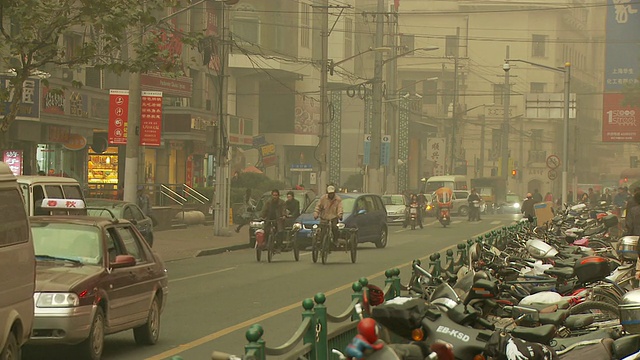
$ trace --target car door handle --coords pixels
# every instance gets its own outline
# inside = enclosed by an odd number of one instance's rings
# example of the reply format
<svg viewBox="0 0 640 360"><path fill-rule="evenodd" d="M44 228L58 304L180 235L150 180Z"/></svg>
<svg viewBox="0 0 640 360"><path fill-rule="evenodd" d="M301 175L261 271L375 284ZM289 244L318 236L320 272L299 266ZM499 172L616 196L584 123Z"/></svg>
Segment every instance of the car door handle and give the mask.
<svg viewBox="0 0 640 360"><path fill-rule="evenodd" d="M129 272L129 277L136 279L135 278L137 277L135 272Z"/></svg>

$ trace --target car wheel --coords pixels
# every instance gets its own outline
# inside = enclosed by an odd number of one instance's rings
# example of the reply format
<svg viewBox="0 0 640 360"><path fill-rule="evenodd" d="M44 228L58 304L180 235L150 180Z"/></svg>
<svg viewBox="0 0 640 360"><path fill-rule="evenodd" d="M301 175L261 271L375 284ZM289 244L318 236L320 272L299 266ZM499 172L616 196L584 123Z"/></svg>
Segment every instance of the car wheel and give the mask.
<svg viewBox="0 0 640 360"><path fill-rule="evenodd" d="M0 360L17 360L21 359L21 349L13 332L10 332L5 346L0 354Z"/></svg>
<svg viewBox="0 0 640 360"><path fill-rule="evenodd" d="M468 215L468 208L467 206L463 206L458 209L458 215L463 217Z"/></svg>
<svg viewBox="0 0 640 360"><path fill-rule="evenodd" d="M148 315L147 322L143 325L133 329L134 337L135 340L138 345L153 345L157 343L159 337L160 329L160 302L157 295L152 302Z"/></svg>
<svg viewBox="0 0 640 360"><path fill-rule="evenodd" d="M387 245L388 235L386 226L381 229L381 234L379 239L375 242L375 246L378 248L385 248Z"/></svg>
<svg viewBox="0 0 640 360"><path fill-rule="evenodd" d="M88 338L78 345L77 345L79 354L82 359L93 360L100 360L101 358L104 346L105 326L105 321L103 309L99 306L98 306L94 317L92 321L91 328Z"/></svg>

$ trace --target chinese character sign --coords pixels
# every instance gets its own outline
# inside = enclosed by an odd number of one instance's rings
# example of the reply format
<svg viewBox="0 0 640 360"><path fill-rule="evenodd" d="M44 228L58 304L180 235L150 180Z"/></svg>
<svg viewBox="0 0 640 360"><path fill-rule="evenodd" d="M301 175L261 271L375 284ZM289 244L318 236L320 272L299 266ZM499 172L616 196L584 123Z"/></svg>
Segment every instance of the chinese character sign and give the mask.
<svg viewBox="0 0 640 360"><path fill-rule="evenodd" d="M141 112L140 145L145 146L161 146L162 114L162 92L154 91L142 91Z"/></svg>
<svg viewBox="0 0 640 360"><path fill-rule="evenodd" d="M22 174L22 163L23 154L22 150L3 150L3 162L7 164L11 170L13 174L17 176Z"/></svg>
<svg viewBox="0 0 640 360"><path fill-rule="evenodd" d="M640 7L636 0L607 0L606 36L605 92L614 92L621 91L625 85L636 83L639 75L640 67L638 61L640 57L640 47L638 44L640 41L640 13L637 12Z"/></svg>
<svg viewBox="0 0 640 360"><path fill-rule="evenodd" d="M640 141L640 127L638 123L640 115L640 109L635 107L623 106L622 103L625 95L618 93L612 93L610 94L604 93L603 110L602 142L636 142Z"/></svg>
<svg viewBox="0 0 640 360"><path fill-rule="evenodd" d="M24 81L23 86L23 90L16 119L35 120L39 119L40 107L40 81L36 79L29 79ZM11 83L12 78L4 76L0 78L2 87L6 89L10 89L9 96L4 105L4 114L8 113L10 109L10 105L14 97L15 92Z"/></svg>
<svg viewBox="0 0 640 360"><path fill-rule="evenodd" d="M431 138L427 140L427 160L434 162L434 166L433 175L444 175L444 169L446 149L446 138Z"/></svg>
<svg viewBox="0 0 640 360"><path fill-rule="evenodd" d="M116 90L112 89L110 93L109 120L108 135L108 140L109 144L119 144L123 145L126 144L127 136L127 130L129 90Z"/></svg>

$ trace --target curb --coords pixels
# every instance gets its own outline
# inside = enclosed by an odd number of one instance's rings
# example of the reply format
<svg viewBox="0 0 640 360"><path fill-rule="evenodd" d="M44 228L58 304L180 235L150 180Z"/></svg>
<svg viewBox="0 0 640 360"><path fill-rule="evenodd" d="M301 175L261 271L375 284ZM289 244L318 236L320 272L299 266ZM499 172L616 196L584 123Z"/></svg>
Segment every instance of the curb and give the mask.
<svg viewBox="0 0 640 360"><path fill-rule="evenodd" d="M230 251L240 250L250 248L250 244L246 243L246 244L233 245L225 247L218 248L206 249L198 251L196 255L193 257L200 257L212 255L215 255L223 253Z"/></svg>

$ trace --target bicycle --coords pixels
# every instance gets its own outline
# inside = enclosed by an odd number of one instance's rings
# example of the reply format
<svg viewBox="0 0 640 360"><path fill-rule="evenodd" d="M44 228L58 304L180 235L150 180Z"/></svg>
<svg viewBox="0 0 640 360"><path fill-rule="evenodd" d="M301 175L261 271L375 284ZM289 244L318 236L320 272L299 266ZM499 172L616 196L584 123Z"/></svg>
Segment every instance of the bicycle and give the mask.
<svg viewBox="0 0 640 360"><path fill-rule="evenodd" d="M327 263L329 253L333 250L339 250L341 249L350 254L351 263L355 263L357 258L357 228L346 228L343 222L333 225L329 222L324 221L319 224L314 226L314 239L312 245L312 260L315 264L320 258L323 264ZM338 239L334 239L334 234L330 226L337 226L339 233ZM322 238L317 238L321 235L322 233Z"/></svg>

